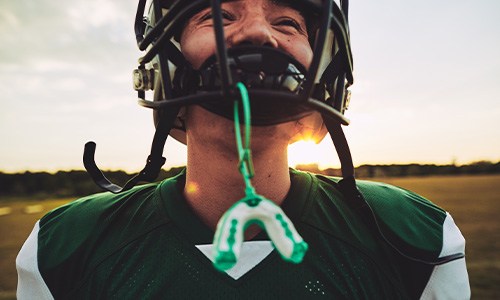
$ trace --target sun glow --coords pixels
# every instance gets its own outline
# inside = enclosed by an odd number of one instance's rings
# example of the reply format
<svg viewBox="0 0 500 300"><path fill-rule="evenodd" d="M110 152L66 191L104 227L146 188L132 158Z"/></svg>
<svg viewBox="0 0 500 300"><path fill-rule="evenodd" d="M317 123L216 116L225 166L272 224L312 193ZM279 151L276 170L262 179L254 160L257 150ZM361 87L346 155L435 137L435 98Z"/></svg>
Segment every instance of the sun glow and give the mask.
<svg viewBox="0 0 500 300"><path fill-rule="evenodd" d="M288 157L289 165L293 167L299 164L317 164L320 169L323 169L331 167L338 167L339 165L335 150L330 139L328 134L321 143L317 144L312 141L308 140L299 141L293 144L288 147Z"/></svg>

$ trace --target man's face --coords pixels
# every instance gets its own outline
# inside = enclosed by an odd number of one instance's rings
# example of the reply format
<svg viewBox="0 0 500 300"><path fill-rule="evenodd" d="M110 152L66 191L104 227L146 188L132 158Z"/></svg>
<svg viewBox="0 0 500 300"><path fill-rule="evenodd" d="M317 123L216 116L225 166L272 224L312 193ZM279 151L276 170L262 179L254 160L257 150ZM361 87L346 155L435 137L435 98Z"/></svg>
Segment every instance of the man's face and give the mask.
<svg viewBox="0 0 500 300"><path fill-rule="evenodd" d="M222 14L227 48L243 44L274 47L288 53L308 69L312 58L312 50L308 40L308 35L305 20L299 12L275 0L237 0L222 3ZM188 61L192 64L193 68L198 69L206 59L215 53L216 49L211 10L207 8L194 15L187 23L181 35L180 43L182 52Z"/></svg>
<svg viewBox="0 0 500 300"><path fill-rule="evenodd" d="M291 55L307 69L310 65L313 54L309 41L305 20L301 13L277 0L237 0L222 3L222 12L226 44L228 48L240 45L255 45L273 47ZM293 121L272 126L258 127L252 127L252 145L254 151L260 146L264 147L275 146L281 143L286 147L288 143L311 136L316 132L319 140L323 138L326 133L320 113L312 113L297 122ZM192 65L194 69L199 69L206 59L215 54L216 48L211 10L207 8L194 15L187 23L181 35L180 42L181 50L185 57ZM234 136L233 122L205 110L198 105L189 106L186 114L187 144L191 144L197 139L202 145L216 140L215 144L229 144L234 147L234 140L228 139L229 136Z"/></svg>

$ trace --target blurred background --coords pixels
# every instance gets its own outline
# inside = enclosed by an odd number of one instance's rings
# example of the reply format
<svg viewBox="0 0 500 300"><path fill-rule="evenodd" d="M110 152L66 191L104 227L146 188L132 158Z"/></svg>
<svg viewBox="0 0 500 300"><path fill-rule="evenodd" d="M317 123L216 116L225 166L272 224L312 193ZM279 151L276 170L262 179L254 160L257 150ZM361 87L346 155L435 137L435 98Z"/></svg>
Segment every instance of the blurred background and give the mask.
<svg viewBox="0 0 500 300"><path fill-rule="evenodd" d="M355 77L350 108L346 114L353 122L345 129L356 165L407 165L411 164L459 166L489 162L498 166L500 159L500 20L500 2L495 0L444 0L438 1L352 0L350 11L351 36L354 56ZM96 161L102 169L135 172L142 169L149 151L154 129L151 110L137 106L136 95L132 88L132 72L140 55L135 43L133 23L137 2L129 0L78 0L70 1L48 0L29 1L0 0L0 173L5 174L82 170L83 145L90 140L97 142ZM468 241L469 269L476 299L500 299L499 214L500 175L462 175L457 177L382 178L382 180L415 190L451 211ZM71 199L54 199L53 195L43 194L28 199L2 196L2 189L7 190L6 181L0 182L0 229L0 271L0 298L13 297L16 281L13 259L36 220L49 209ZM339 167L331 140L327 138L320 145L300 141L290 147L290 165L310 165L316 170ZM185 165L185 147L170 139L165 147L166 169Z"/></svg>

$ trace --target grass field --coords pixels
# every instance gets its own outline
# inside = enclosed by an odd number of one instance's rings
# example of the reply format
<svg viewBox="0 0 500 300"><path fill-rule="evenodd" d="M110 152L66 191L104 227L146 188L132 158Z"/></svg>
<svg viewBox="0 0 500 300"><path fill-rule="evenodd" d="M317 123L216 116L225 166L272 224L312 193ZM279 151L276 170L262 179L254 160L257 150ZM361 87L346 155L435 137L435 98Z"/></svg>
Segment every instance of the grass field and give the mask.
<svg viewBox="0 0 500 300"><path fill-rule="evenodd" d="M430 199L451 213L467 241L466 249L468 270L471 284L473 299L500 299L500 174L489 176L450 176L407 178L383 178L376 180L390 183L416 192ZM38 201L0 201L0 299L15 299L15 290L17 282L17 275L15 269L15 258L24 241L31 231L35 222L49 210L64 203L69 200L40 200ZM10 212L5 215L1 213Z"/></svg>

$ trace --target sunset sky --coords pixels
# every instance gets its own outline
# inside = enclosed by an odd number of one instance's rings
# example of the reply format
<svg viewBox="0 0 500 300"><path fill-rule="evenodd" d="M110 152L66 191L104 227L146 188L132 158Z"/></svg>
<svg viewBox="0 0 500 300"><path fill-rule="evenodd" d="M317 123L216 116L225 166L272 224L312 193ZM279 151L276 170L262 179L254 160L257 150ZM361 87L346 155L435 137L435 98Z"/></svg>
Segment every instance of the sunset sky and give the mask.
<svg viewBox="0 0 500 300"><path fill-rule="evenodd" d="M350 18L355 74L351 105L346 114L352 124L345 129L351 148L355 164L427 163L446 164L453 162L460 164L481 160L500 161L500 0L432 0L410 1L388 0L351 0ZM0 172L83 169L82 156L84 143L90 140L97 142L96 161L103 169L120 169L136 171L142 168L148 154L154 130L151 111L137 105L131 74L140 55L135 44L133 21L137 2L132 0L42 0L32 1L0 0ZM291 149L290 163L318 163L320 167L339 166L331 140L326 139L319 145L299 144ZM185 164L185 147L170 140L165 147L166 168Z"/></svg>

